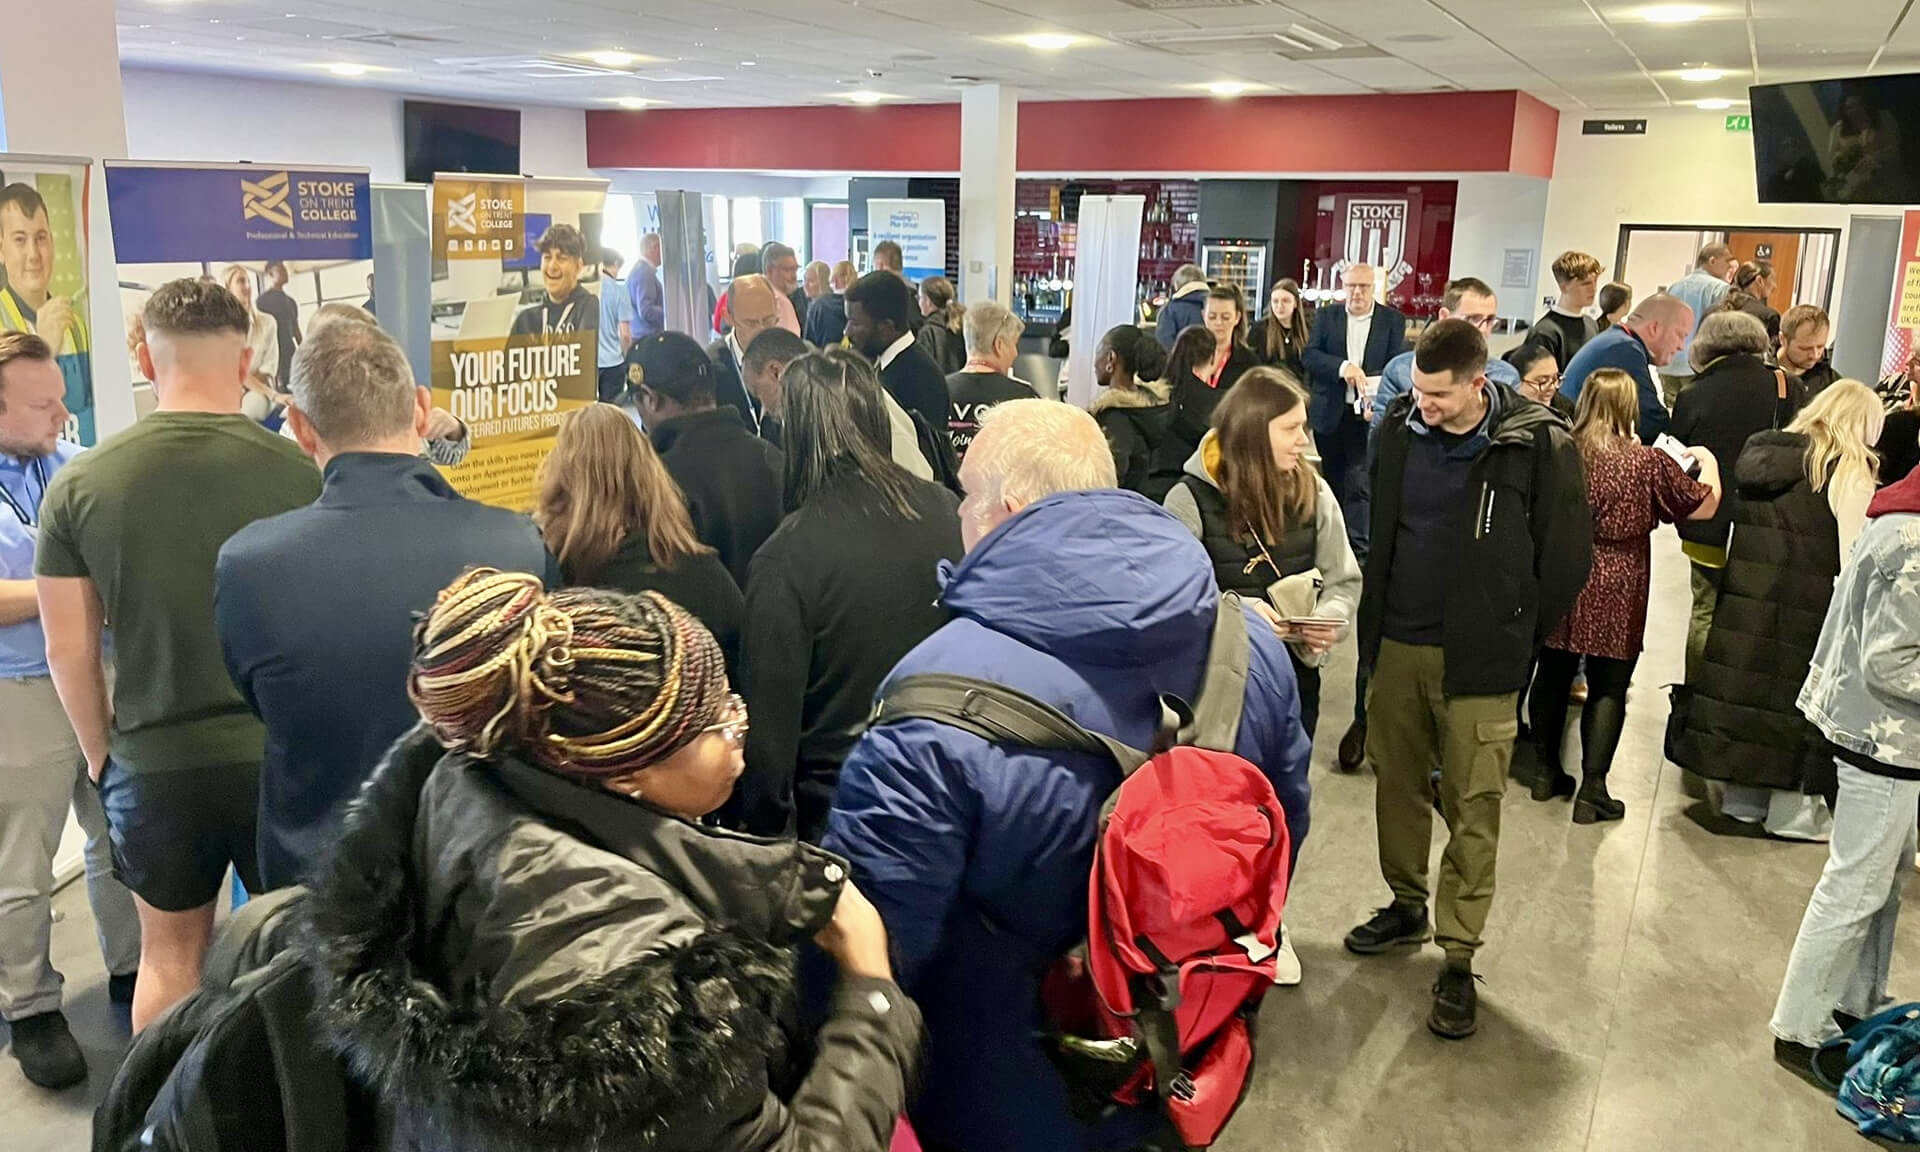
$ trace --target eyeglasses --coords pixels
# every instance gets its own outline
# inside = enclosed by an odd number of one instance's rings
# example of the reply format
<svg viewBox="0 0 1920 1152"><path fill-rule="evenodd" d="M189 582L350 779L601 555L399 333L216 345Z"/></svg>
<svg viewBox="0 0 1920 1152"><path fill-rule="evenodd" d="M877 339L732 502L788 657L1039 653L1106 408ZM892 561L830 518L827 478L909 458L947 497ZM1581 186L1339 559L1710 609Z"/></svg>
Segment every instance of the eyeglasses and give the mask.
<svg viewBox="0 0 1920 1152"><path fill-rule="evenodd" d="M1563 380L1562 374L1555 373L1550 375L1536 375L1523 378L1522 383L1529 387L1538 389L1557 388Z"/></svg>
<svg viewBox="0 0 1920 1152"><path fill-rule="evenodd" d="M1462 314L1457 318L1465 321L1484 334L1490 333L1497 323L1499 316L1492 314Z"/></svg>
<svg viewBox="0 0 1920 1152"><path fill-rule="evenodd" d="M722 709L723 720L701 728L701 734L719 732L731 747L738 749L742 747L750 727L745 701L736 693L730 693Z"/></svg>

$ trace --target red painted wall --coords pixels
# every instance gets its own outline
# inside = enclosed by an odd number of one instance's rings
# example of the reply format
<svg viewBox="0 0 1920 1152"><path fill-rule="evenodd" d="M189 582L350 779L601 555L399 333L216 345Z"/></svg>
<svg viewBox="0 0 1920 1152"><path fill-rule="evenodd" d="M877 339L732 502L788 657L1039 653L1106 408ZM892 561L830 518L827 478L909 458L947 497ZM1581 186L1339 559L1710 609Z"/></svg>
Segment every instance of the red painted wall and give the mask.
<svg viewBox="0 0 1920 1152"><path fill-rule="evenodd" d="M952 173L958 170L960 143L960 105L919 105L623 110L592 110L586 114L587 152L589 167L683 169L806 170L865 173Z"/></svg>
<svg viewBox="0 0 1920 1152"><path fill-rule="evenodd" d="M1559 111L1525 93L1515 93L1516 106L1513 124L1513 139L1510 171L1547 179L1552 177L1557 144Z"/></svg>
<svg viewBox="0 0 1920 1152"><path fill-rule="evenodd" d="M1026 102L1020 106L1017 164L1020 171L1076 174L1170 172L1514 172L1550 177L1559 113L1526 94L1508 91L1317 97ZM588 164L608 168L799 170L870 173L958 171L960 111L956 104L715 109L596 110L587 113Z"/></svg>

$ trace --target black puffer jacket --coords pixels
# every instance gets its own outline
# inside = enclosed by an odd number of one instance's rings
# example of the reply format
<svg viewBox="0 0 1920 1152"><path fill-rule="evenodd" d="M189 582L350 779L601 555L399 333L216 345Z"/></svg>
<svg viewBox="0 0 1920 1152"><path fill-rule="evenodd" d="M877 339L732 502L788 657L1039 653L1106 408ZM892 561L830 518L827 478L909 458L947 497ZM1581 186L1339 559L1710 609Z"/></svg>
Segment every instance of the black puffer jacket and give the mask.
<svg viewBox="0 0 1920 1152"><path fill-rule="evenodd" d="M628 1152L883 1152L911 1078L921 1034L918 1010L889 980L843 980L809 1071L790 1067L795 945L828 922L845 875L843 862L817 849L705 829L612 793L571 783L520 762L450 755L419 729L397 745L347 815L340 848L314 887L305 925L324 1029L361 1084L378 1087L394 1152L518 1152L562 1148Z"/></svg>
<svg viewBox="0 0 1920 1152"><path fill-rule="evenodd" d="M1840 564L1838 527L1826 495L1812 491L1805 470L1806 436L1765 430L1753 436L1735 464L1736 505L1722 590L1703 656L1678 707L1682 710L1668 754L1675 762L1703 776L1736 784L1785 790L1825 791L1831 772L1832 749L1795 706L1821 633Z"/></svg>
<svg viewBox="0 0 1920 1152"><path fill-rule="evenodd" d="M1806 390L1800 381L1749 353L1733 353L1713 360L1699 372L1674 403L1668 433L1685 445L1700 445L1710 449L1723 469L1736 462L1750 437L1762 431L1787 427L1804 403ZM1677 526L1681 539L1714 548L1725 548L1732 519L1734 500L1724 500L1713 518L1683 521Z"/></svg>

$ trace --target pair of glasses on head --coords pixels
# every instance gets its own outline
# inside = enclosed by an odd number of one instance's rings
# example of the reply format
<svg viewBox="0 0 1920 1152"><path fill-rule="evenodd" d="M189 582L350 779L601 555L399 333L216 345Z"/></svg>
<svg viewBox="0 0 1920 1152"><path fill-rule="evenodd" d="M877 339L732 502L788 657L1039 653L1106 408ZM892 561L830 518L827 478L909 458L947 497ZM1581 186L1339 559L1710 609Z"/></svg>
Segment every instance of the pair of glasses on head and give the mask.
<svg viewBox="0 0 1920 1152"><path fill-rule="evenodd" d="M745 701L736 693L729 693L721 709L719 721L701 728L701 734L716 732L722 735L730 746L737 749L743 746L744 740L749 730L749 721Z"/></svg>

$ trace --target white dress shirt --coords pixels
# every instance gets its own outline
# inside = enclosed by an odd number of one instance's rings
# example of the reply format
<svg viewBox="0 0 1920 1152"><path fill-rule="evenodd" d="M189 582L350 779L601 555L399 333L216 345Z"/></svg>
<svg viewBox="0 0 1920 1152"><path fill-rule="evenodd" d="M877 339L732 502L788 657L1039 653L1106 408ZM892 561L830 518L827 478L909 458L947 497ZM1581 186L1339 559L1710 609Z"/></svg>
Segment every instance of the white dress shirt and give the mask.
<svg viewBox="0 0 1920 1152"><path fill-rule="evenodd" d="M1346 365L1350 364L1364 369L1364 359L1373 321L1374 312L1370 310L1363 316L1347 315L1347 357L1341 369L1344 375Z"/></svg>
<svg viewBox="0 0 1920 1152"><path fill-rule="evenodd" d="M895 358L916 342L916 334L909 332L897 338L880 356L877 361L877 369L883 371L889 366Z"/></svg>

